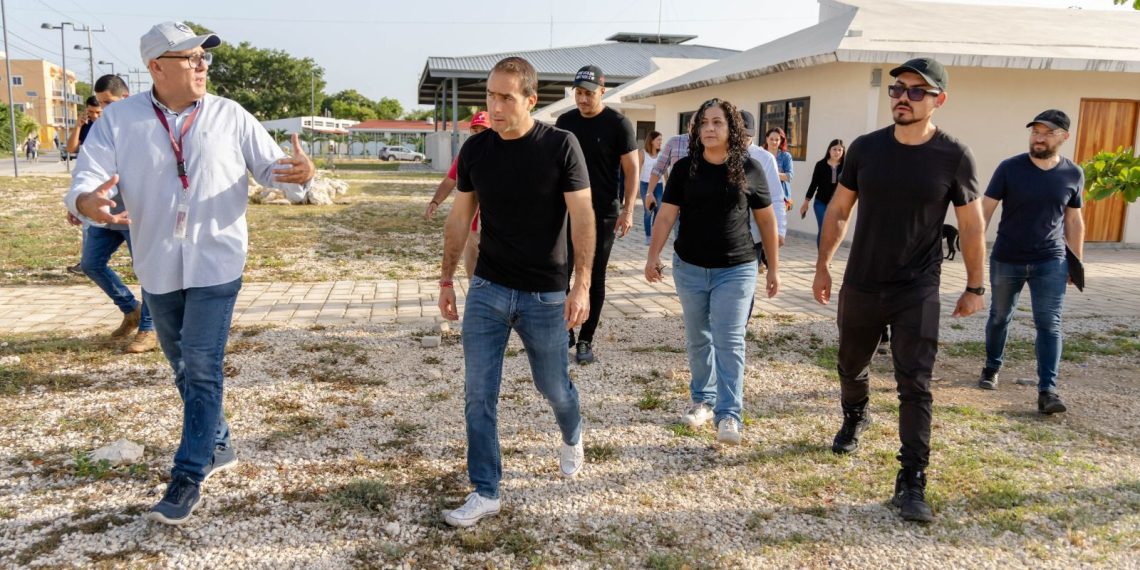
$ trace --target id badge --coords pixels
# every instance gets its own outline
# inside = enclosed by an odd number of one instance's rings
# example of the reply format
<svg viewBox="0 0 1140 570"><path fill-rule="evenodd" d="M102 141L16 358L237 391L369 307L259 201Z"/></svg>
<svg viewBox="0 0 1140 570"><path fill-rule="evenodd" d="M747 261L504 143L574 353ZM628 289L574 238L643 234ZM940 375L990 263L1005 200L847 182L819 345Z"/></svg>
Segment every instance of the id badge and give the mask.
<svg viewBox="0 0 1140 570"><path fill-rule="evenodd" d="M177 239L185 239L187 230L187 222L189 210L188 204L179 204L177 211L173 235Z"/></svg>

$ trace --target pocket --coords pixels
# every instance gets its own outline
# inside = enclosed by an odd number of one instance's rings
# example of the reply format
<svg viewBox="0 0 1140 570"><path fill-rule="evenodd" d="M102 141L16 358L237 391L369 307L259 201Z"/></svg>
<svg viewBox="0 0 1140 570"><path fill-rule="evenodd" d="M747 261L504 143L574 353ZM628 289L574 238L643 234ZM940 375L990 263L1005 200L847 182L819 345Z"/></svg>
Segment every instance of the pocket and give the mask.
<svg viewBox="0 0 1140 570"><path fill-rule="evenodd" d="M478 276L472 276L469 282L468 290L477 289L484 287L490 282L485 279Z"/></svg>
<svg viewBox="0 0 1140 570"><path fill-rule="evenodd" d="M565 304L566 298L566 293L563 291L559 291L555 292L538 292L532 293L538 304L546 306L561 306Z"/></svg>

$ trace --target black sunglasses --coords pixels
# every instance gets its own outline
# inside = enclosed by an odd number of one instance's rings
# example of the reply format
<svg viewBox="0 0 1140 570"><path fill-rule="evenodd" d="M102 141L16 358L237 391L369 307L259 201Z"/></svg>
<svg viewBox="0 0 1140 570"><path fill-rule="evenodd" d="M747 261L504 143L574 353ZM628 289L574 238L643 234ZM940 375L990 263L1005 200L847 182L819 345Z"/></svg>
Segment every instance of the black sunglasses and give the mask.
<svg viewBox="0 0 1140 570"><path fill-rule="evenodd" d="M892 98L899 99L905 93L909 100L915 102L923 100L927 95L936 96L943 92L939 89L927 89L919 86L913 87L908 87L902 84L894 84L887 87L888 95Z"/></svg>

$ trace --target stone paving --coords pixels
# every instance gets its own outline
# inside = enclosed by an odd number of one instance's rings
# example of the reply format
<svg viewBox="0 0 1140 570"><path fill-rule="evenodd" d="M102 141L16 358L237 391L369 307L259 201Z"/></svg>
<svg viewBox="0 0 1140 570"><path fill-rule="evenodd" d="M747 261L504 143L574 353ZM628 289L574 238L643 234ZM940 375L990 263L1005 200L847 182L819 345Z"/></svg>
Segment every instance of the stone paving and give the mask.
<svg viewBox="0 0 1140 570"><path fill-rule="evenodd" d="M313 283L259 282L245 283L235 307L234 324L251 325L267 323L338 324L357 322L407 322L440 319L436 305L437 287L434 280L363 280ZM0 286L0 333L45 332L59 330L77 331L95 328L114 328L122 316L94 284L63 286ZM1070 287L1064 314L1069 317L1108 315L1117 316L1140 316L1140 250L1094 247L1086 251L1088 286L1083 294ZM607 298L602 318L680 316L681 310L669 272L663 283L648 284L642 276L646 250L639 227L615 244L607 280ZM757 307L759 311L806 315L813 318L834 319L838 282L833 292L832 305L822 306L813 300L810 290L813 277L815 253L814 238L791 235L781 253L781 293L774 299L758 298ZM942 285L944 315L949 315L966 279L960 254L957 260L944 262ZM833 266L833 279L840 280L848 251L842 247ZM456 280L461 306L466 280ZM1028 308L1027 291L1020 304ZM664 261L671 266L671 254Z"/></svg>

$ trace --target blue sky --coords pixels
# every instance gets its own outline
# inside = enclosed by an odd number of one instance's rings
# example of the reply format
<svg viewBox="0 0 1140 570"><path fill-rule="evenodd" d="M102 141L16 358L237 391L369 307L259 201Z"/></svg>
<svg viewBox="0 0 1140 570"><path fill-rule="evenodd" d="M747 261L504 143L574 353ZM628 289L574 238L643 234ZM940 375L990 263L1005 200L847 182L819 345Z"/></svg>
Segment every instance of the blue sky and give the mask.
<svg viewBox="0 0 1140 570"><path fill-rule="evenodd" d="M182 2L59 0L6 0L10 49L13 59L48 59L59 63L60 31L40 29L40 24L68 21L108 30L92 34L95 60L113 61L116 73L143 68L138 53L138 38L155 23L167 20L190 20L215 30L224 41L284 50L297 57L310 57L326 70L327 94L353 87L370 98L395 97L407 108L414 106L417 82L428 56L457 56L597 43L615 32L660 32L697 35L693 43L744 50L816 23L818 7L814 0L722 0L712 3L685 0L501 0L478 3L459 0L327 0L316 2L309 0L199 0ZM968 3L1130 10L1113 6L1112 0L949 0ZM75 44L87 45L87 33L66 31L67 64L86 82L89 73L86 50L73 50ZM110 66L96 66L96 76L112 71Z"/></svg>

